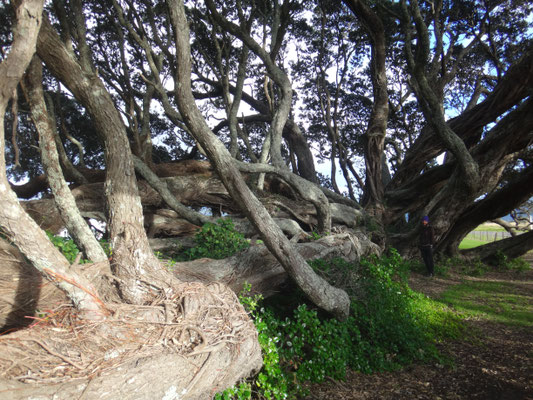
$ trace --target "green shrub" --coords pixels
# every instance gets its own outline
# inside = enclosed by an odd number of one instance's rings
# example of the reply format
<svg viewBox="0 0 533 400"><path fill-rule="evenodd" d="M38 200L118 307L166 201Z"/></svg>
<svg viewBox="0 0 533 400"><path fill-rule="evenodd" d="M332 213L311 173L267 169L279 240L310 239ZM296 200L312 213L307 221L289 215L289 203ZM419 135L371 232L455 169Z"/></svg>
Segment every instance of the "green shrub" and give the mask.
<svg viewBox="0 0 533 400"><path fill-rule="evenodd" d="M499 269L509 271L514 271L523 272L529 270L531 267L529 263L521 258L510 259L507 255L500 251L496 252L496 265Z"/></svg>
<svg viewBox="0 0 533 400"><path fill-rule="evenodd" d="M230 256L249 247L249 243L241 233L237 232L231 219L221 219L217 219L217 224L211 223L205 223L195 236L197 245L195 247L188 249L180 255L179 259L183 261L187 261L205 257L215 259L222 259Z"/></svg>
<svg viewBox="0 0 533 400"><path fill-rule="evenodd" d="M471 259L464 259L460 257L452 257L448 258L439 260L435 267L436 274L439 275L444 276L448 275L449 271L452 270L460 274L471 276L482 276L487 272L489 268L479 258Z"/></svg>
<svg viewBox="0 0 533 400"><path fill-rule="evenodd" d="M54 235L48 231L46 233L48 237L55 247L59 249L59 250L71 264L74 262L79 252L79 250L75 243L72 239ZM86 260L80 260L80 263L87 262Z"/></svg>
<svg viewBox="0 0 533 400"><path fill-rule="evenodd" d="M312 261L311 266L324 277L343 283L352 299L352 313L347 320L340 322L302 302L301 292L294 296L300 303L288 316L276 307L264 307L261 296L247 296L245 291L239 298L250 313L258 330L264 365L259 375L249 382L250 386L237 386L217 395L216 399L250 399L254 392L254 398L275 399L298 398L306 395L306 382L321 382L328 377L335 379L344 379L347 368L366 373L395 369L410 362L440 359L434 343L447 337L459 337L462 333L460 319L444 306L410 290L407 284L409 265L394 249L386 255L363 260L359 265L349 263L341 259Z"/></svg>
<svg viewBox="0 0 533 400"><path fill-rule="evenodd" d="M74 241L69 237L65 237L54 235L50 232L46 230L46 233L49 239L60 251L67 259L70 263L74 262L77 256L80 251ZM101 239L99 242L103 249L106 255L109 257L112 255L112 250L107 240ZM86 259L80 259L79 263L81 264L90 262Z"/></svg>
<svg viewBox="0 0 533 400"><path fill-rule="evenodd" d="M418 360L431 358L437 355L433 339L427 330L427 326L423 321L423 317L417 313L417 308L414 303L415 295L407 285L407 276L409 269L409 264L402 259L396 250L392 249L385 255L380 258L375 257L361 262L362 268L362 292L352 304L353 309L362 338L368 342L368 369L362 372L369 372L394 369L402 365Z"/></svg>

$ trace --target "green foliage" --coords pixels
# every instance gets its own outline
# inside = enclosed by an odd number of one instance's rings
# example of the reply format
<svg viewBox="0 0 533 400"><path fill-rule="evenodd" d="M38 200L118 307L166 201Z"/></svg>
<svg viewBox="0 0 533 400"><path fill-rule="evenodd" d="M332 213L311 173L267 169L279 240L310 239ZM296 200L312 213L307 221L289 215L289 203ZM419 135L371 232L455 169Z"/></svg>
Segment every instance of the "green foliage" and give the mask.
<svg viewBox="0 0 533 400"><path fill-rule="evenodd" d="M452 270L458 273L469 276L482 276L490 271L490 266L482 262L479 258L471 259L463 259L459 257L450 257L452 258L442 259L437 262L435 266L435 274L441 276L446 276ZM495 264L498 269L508 271L524 272L531 268L529 263L522 258L510 259L502 252L497 252L495 256ZM424 269L423 265L418 263L413 263L411 269L415 271L422 272Z"/></svg>
<svg viewBox="0 0 533 400"><path fill-rule="evenodd" d="M217 224L211 223L206 223L198 232L195 237L197 245L195 247L188 249L180 255L179 259L183 261L188 261L205 257L215 259L222 259L230 256L249 247L249 243L241 233L237 232L231 219L221 219L217 219Z"/></svg>
<svg viewBox="0 0 533 400"><path fill-rule="evenodd" d="M54 235L48 231L46 233L48 237L55 247L59 249L59 250L71 264L74 262L79 252L79 250L76 245L72 239ZM80 264L84 262L84 260L80 260Z"/></svg>
<svg viewBox="0 0 533 400"><path fill-rule="evenodd" d="M521 258L510 259L507 255L500 251L496 252L496 263L497 267L503 270L512 271L516 271L523 272L529 270L531 267L528 262Z"/></svg>
<svg viewBox="0 0 533 400"><path fill-rule="evenodd" d="M99 242L105 253L108 257L111 257L113 252L112 249L112 248L108 240L102 239L100 239Z"/></svg>
<svg viewBox="0 0 533 400"><path fill-rule="evenodd" d="M322 382L328 377L335 379L343 379L348 368L366 373L394 369L417 360L426 361L440 358L434 343L447 337L459 337L462 333L460 319L445 306L409 289L407 282L408 265L394 249L387 255L364 260L358 266L337 258L331 261L315 260L309 264L321 275L340 281L352 281L347 290L352 298L352 314L345 322L333 319L306 304L299 304L289 316L283 315L273 307L264 307L261 295L249 296L250 286L246 285L239 298L254 320L256 325L263 354L263 369L248 386L242 384L217 395L216 399L250 399L253 391L254 398L275 399L299 398L306 395L306 382ZM298 302L302 298L296 295Z"/></svg>
<svg viewBox="0 0 533 400"><path fill-rule="evenodd" d="M72 264L75 260L80 251L75 243L71 238L54 235L50 232L46 230L46 233L49 239L60 252L65 256L68 261ZM112 252L111 247L107 241L102 239L99 242L107 256L111 258ZM90 262L85 259L80 259L79 262L81 264Z"/></svg>
<svg viewBox="0 0 533 400"><path fill-rule="evenodd" d="M396 250L392 249L388 254L379 258L375 257L362 261L362 293L352 305L362 337L368 344L368 352L362 354L368 361L368 365L362 372L372 372L378 370L389 370L414 361L437 357L437 353L434 343L435 339L432 335L432 330L428 331L429 323L425 320L431 313L440 311L421 303L424 299L416 296L407 285L407 275L410 265L402 259ZM426 308L424 315L419 313L423 304Z"/></svg>
<svg viewBox="0 0 533 400"><path fill-rule="evenodd" d="M237 399L240 400L251 399L252 391L250 383L244 382L239 383L239 384L227 389L221 393L217 393L214 397L215 400L233 400Z"/></svg>
<svg viewBox="0 0 533 400"><path fill-rule="evenodd" d="M320 234L315 231L311 231L310 234L312 240L318 240L322 238L324 236Z"/></svg>

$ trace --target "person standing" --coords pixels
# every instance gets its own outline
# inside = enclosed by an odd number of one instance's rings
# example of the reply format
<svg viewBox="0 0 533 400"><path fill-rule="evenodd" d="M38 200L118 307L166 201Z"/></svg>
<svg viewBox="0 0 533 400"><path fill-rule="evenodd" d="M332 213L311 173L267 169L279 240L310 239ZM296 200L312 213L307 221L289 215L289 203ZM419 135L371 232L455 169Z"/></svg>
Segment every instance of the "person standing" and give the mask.
<svg viewBox="0 0 533 400"><path fill-rule="evenodd" d="M424 263L426 267L428 276L432 277L434 273L433 248L434 242L434 231L432 226L430 225L428 216L424 216L422 219L422 225L419 238L419 246Z"/></svg>

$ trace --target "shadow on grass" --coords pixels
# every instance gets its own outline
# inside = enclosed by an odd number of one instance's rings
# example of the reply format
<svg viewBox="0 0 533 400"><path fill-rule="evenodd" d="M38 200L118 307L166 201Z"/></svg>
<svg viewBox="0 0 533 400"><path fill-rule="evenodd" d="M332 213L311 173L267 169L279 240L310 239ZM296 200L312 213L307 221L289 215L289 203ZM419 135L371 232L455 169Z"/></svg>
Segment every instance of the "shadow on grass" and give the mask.
<svg viewBox="0 0 533 400"><path fill-rule="evenodd" d="M502 281L467 281L467 282L451 287L441 294L440 300L468 316L516 326L533 327L533 283L525 283L518 284Z"/></svg>

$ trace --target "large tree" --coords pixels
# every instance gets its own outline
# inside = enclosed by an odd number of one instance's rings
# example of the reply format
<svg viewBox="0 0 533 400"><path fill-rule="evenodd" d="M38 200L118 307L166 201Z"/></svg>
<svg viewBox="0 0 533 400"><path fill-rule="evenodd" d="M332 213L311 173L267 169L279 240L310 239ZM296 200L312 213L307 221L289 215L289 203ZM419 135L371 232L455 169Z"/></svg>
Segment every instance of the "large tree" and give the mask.
<svg viewBox="0 0 533 400"><path fill-rule="evenodd" d="M3 8L2 47L2 134L6 135L6 164L0 166L5 206L0 215L3 232L39 271L60 285L86 317L111 320L116 304L133 304L141 309L159 299L155 309L171 324L174 307L183 307L183 316L192 315L218 297L211 297L212 281L224 282L238 291L246 279L268 294L289 277L320 307L342 318L349 314L348 295L316 276L305 260L338 255L353 260L393 245L406 255L414 253L420 217L430 215L438 238L437 251L456 255L460 241L478 224L505 216L532 197L533 49L527 23L532 6L526 1L456 2L329 0L240 1L230 7L220 0L155 2L147 0L105 1L56 0L41 16L40 10L30 12L43 26L20 38L22 18ZM171 275L153 251L178 252L189 246L199 226L225 214L254 244L249 250L223 261L207 260L177 263ZM40 227L57 232L66 228L87 258L101 266L90 276L71 266L53 247ZM475 255L490 261L498 251L516 257L533 247L531 232L475 250ZM108 261L85 225L90 219L93 230L107 238L113 253ZM201 296L183 300L185 280L206 282ZM183 329L211 345L201 325ZM20 44L27 46L23 61L14 61ZM328 162L329 178L316 170L322 161ZM39 142L40 162L34 149ZM26 184L13 183L24 176ZM151 314L151 322L162 323ZM12 96L11 109L4 113Z"/></svg>

